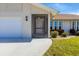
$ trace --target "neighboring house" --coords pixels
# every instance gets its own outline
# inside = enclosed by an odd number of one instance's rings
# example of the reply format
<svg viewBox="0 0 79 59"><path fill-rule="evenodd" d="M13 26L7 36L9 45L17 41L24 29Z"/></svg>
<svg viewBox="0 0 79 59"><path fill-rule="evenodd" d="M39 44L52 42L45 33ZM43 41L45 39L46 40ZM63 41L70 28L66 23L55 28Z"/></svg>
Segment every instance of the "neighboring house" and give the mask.
<svg viewBox="0 0 79 59"><path fill-rule="evenodd" d="M0 3L0 43L1 41L6 42L4 41L9 42L9 41L13 42L16 42L21 41L22 43L22 41L26 42L27 41L31 41L33 37L34 38L46 38L50 37L50 19L52 19L52 16L56 15L57 11L53 9L47 7L41 4L35 4L21 3Z"/></svg>
<svg viewBox="0 0 79 59"><path fill-rule="evenodd" d="M79 31L79 15L69 14L58 14L57 16L56 14L52 20L52 29L62 29L66 32L69 32L71 28L72 29L75 29L73 30Z"/></svg>

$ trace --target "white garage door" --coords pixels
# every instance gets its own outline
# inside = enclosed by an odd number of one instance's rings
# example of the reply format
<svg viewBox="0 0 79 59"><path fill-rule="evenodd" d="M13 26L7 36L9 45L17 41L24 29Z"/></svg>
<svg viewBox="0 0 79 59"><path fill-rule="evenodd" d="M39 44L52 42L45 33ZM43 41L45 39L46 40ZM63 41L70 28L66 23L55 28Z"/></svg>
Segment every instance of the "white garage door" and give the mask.
<svg viewBox="0 0 79 59"><path fill-rule="evenodd" d="M22 29L21 26L22 28L21 24L22 26L21 22L21 18L17 17L0 17L0 38L16 38L21 37L22 30L20 29Z"/></svg>

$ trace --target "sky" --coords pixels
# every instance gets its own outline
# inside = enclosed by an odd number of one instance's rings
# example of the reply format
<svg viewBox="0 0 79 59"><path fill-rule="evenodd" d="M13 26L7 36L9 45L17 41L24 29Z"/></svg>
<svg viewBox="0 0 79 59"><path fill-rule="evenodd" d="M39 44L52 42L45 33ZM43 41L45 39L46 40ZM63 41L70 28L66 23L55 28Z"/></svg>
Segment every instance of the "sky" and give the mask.
<svg viewBox="0 0 79 59"><path fill-rule="evenodd" d="M64 13L65 14L78 14L79 16L79 3L45 3L43 4L49 7L53 8L59 11L60 14Z"/></svg>

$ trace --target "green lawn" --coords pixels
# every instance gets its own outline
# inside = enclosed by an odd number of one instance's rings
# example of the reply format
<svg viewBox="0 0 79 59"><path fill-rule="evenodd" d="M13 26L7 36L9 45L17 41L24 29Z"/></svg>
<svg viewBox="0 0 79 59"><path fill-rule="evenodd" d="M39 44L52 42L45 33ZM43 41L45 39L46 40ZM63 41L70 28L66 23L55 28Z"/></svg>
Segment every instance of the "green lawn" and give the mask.
<svg viewBox="0 0 79 59"><path fill-rule="evenodd" d="M79 37L73 37L75 38L66 39L68 40L64 39L63 40L59 40L55 39L57 40L52 40L52 42L53 42L51 46L48 50L44 55L45 56L79 56Z"/></svg>

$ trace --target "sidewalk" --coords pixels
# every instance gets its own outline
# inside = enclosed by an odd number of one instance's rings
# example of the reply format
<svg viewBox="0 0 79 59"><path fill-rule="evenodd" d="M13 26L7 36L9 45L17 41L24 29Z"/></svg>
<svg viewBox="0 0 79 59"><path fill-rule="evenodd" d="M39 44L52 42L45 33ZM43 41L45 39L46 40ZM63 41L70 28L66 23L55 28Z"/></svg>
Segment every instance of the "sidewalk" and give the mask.
<svg viewBox="0 0 79 59"><path fill-rule="evenodd" d="M52 43L51 39L45 38L47 39L33 39L32 42L28 43L27 42L25 43L0 43L0 56L40 56L44 54L50 46Z"/></svg>

